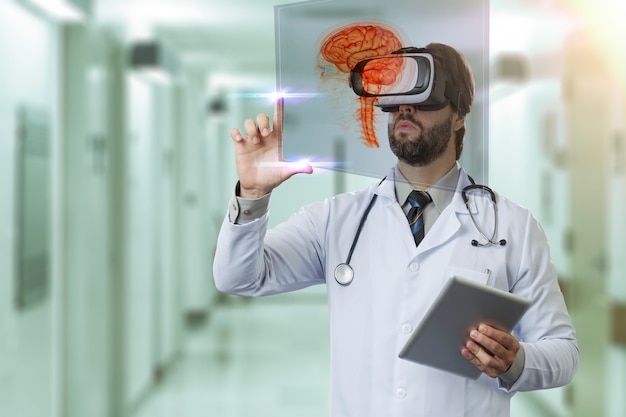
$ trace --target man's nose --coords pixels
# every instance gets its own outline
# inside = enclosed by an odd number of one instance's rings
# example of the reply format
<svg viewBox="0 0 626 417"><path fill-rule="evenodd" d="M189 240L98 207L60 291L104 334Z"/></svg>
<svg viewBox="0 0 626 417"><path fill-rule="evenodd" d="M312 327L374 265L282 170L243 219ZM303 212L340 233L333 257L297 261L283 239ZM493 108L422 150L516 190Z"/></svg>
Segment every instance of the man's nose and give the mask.
<svg viewBox="0 0 626 417"><path fill-rule="evenodd" d="M414 105L408 105L404 104L399 106L399 112L403 114L414 114L416 110Z"/></svg>

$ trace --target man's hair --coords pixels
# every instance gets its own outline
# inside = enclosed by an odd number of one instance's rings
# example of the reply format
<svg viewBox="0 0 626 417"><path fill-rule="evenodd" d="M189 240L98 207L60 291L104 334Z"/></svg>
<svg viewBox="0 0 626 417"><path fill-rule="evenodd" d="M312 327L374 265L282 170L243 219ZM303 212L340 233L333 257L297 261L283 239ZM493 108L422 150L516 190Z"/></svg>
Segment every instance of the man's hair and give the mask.
<svg viewBox="0 0 626 417"><path fill-rule="evenodd" d="M425 47L426 51L432 55L435 62L435 66L444 70L450 78L450 82L456 86L461 91L459 100L450 100L454 110L463 116L470 112L474 97L475 89L475 84L473 74L470 65L463 55L453 48L447 45L439 43L430 43ZM462 151L465 132L465 126L464 126L456 132L456 138L455 142L456 148L456 160L460 158Z"/></svg>

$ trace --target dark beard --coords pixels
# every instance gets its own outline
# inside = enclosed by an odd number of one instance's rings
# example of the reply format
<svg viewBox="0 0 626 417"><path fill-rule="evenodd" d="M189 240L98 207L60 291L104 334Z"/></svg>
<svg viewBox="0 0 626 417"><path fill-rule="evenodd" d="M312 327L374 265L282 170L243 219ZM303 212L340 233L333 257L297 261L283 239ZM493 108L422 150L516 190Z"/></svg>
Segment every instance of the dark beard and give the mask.
<svg viewBox="0 0 626 417"><path fill-rule="evenodd" d="M424 166L429 164L435 160L444 153L448 145L452 131L452 118L425 130L422 124L415 120L411 115L403 114L398 117L393 125L388 125L388 135L390 147L395 156L400 160L412 166ZM420 135L412 139L407 139L408 133L400 133L398 139L394 133L395 124L403 120L407 120L420 127Z"/></svg>

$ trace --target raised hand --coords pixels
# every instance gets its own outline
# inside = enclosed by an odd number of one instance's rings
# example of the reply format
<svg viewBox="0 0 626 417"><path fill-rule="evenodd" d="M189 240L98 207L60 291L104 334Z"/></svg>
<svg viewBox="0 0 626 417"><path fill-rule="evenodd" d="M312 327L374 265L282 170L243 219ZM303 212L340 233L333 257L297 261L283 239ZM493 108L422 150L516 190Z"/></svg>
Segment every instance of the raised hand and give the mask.
<svg viewBox="0 0 626 417"><path fill-rule="evenodd" d="M283 158L282 147L282 135L284 120L284 98L280 97L276 100L272 127L269 126L269 117L264 113L258 114L256 120L248 119L244 121L245 138L237 128L231 129L231 136L235 145L236 165L240 183L240 196L246 198L258 198L268 193L296 173L312 173L312 167L308 164L285 162Z"/></svg>

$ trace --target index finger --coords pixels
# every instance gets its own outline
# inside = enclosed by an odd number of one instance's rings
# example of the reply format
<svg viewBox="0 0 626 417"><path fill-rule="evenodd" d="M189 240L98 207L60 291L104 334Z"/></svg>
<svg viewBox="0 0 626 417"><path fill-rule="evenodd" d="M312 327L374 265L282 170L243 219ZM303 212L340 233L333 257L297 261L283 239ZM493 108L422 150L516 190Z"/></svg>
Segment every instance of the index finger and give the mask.
<svg viewBox="0 0 626 417"><path fill-rule="evenodd" d="M282 134L284 123L284 98L282 95L276 98L273 120L273 130L278 132Z"/></svg>

